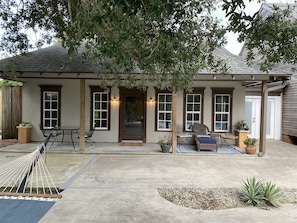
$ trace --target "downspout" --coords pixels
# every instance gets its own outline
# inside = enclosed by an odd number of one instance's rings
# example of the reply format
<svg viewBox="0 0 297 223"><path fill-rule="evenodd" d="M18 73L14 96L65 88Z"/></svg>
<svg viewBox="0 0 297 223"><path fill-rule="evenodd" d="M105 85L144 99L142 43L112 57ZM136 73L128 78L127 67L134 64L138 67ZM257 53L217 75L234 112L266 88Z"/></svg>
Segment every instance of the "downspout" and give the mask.
<svg viewBox="0 0 297 223"><path fill-rule="evenodd" d="M260 129L262 137L260 139L260 144L261 148L259 150L258 156L261 157L265 155L266 149L266 131L267 113L267 100L269 92L282 89L286 87L286 86L290 84L286 79L281 85L276 86L269 88L265 89L263 95L263 101L264 99L262 110L263 108L263 117L261 117L262 119L262 129Z"/></svg>

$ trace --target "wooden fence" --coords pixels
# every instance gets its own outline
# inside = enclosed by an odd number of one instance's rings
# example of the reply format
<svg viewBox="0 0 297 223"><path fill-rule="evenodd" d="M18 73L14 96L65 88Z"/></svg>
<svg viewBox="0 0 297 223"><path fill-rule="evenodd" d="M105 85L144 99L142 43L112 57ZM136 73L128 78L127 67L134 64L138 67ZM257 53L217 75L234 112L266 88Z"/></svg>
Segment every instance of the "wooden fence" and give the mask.
<svg viewBox="0 0 297 223"><path fill-rule="evenodd" d="M2 139L12 139L17 138L18 133L17 130L16 126L17 126L21 123L22 117L22 88L20 87L3 86L2 89Z"/></svg>

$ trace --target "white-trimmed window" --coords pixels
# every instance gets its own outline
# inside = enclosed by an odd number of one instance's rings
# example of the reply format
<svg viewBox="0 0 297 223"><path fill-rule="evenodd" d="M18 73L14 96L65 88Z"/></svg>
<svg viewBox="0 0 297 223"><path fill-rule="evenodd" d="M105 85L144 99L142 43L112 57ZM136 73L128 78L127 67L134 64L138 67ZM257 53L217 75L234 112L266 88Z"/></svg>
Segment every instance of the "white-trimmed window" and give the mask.
<svg viewBox="0 0 297 223"><path fill-rule="evenodd" d="M170 93L158 93L158 100L157 119L157 130L171 130L172 122L172 94Z"/></svg>
<svg viewBox="0 0 297 223"><path fill-rule="evenodd" d="M96 130L109 130L110 128L110 90L108 91L97 86L90 86L91 94L91 111L90 128L94 128Z"/></svg>
<svg viewBox="0 0 297 223"><path fill-rule="evenodd" d="M214 125L215 129L213 129L217 132L229 132L230 114L230 107L231 105L230 94L215 94L215 105L214 118L215 122Z"/></svg>
<svg viewBox="0 0 297 223"><path fill-rule="evenodd" d="M201 123L201 117L202 95L200 94L186 94L186 101L185 99L186 104L185 109L186 107L185 114L186 112L185 124L186 130L191 130L191 126L196 123Z"/></svg>
<svg viewBox="0 0 297 223"><path fill-rule="evenodd" d="M62 86L60 85L40 85L41 91L41 127L44 129L49 129L60 125L60 116L61 96L61 90Z"/></svg>
<svg viewBox="0 0 297 223"><path fill-rule="evenodd" d="M97 129L106 130L108 129L109 117L109 96L107 92L93 92L93 118L94 128Z"/></svg>
<svg viewBox="0 0 297 223"><path fill-rule="evenodd" d="M57 92L49 92L45 91L44 93L43 91L43 99L44 97L43 104L43 128L50 128L54 127L58 125L58 121L59 117L58 118L59 104L59 93Z"/></svg>

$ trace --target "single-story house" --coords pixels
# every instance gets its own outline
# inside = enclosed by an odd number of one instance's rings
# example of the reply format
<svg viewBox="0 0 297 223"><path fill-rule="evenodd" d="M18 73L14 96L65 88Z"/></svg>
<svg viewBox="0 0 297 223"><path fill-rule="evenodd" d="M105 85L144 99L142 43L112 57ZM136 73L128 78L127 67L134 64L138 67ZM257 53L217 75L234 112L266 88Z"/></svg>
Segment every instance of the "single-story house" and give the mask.
<svg viewBox="0 0 297 223"><path fill-rule="evenodd" d="M147 83L147 90L129 89L123 86L117 87L111 87L107 90L101 88L98 73L107 73L106 68L94 63L82 62L79 57L65 64L69 58L67 50L58 45L55 45L32 52L30 56L20 56L17 63L13 68L14 72L7 76L5 70L8 63L12 61L12 57L0 61L0 78L12 79L23 82L22 93L22 121L29 122L33 125L31 136L32 141L40 141L44 138L39 128L39 124L44 128L50 128L56 126L80 126L80 130L94 128L95 130L93 138L96 142L103 142L142 141L146 143L156 143L159 137L172 130L172 106L173 98L172 92L159 90L152 83ZM193 123L202 123L208 126L211 131L219 133L234 133L236 123L240 120L245 119L245 102L246 86L250 86L254 83L261 82L265 91L269 83L280 83L277 81L284 81L290 78L290 74L284 73L280 70L274 70L269 74L262 73L257 67L248 67L242 58L232 54L223 48L215 50L216 57L227 59L231 70L230 74L223 75L216 73L205 71L198 73L193 83L193 92L189 93L181 91L177 92L176 97L176 123L182 125L185 132ZM81 140L80 148L85 147Z"/></svg>

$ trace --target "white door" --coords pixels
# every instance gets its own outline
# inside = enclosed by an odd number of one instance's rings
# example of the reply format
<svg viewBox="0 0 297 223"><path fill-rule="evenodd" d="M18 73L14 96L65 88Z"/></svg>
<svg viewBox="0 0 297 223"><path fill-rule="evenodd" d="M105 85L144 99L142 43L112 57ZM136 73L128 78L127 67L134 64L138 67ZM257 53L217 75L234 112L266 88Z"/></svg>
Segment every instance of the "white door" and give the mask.
<svg viewBox="0 0 297 223"><path fill-rule="evenodd" d="M279 96L270 96L272 97L268 97L267 104L267 111L266 134L266 138L269 139L280 139L281 121L281 101ZM251 137L255 138L259 138L260 136L260 128L261 106L261 97L259 96L246 96L245 105L245 120L250 128L248 136Z"/></svg>

